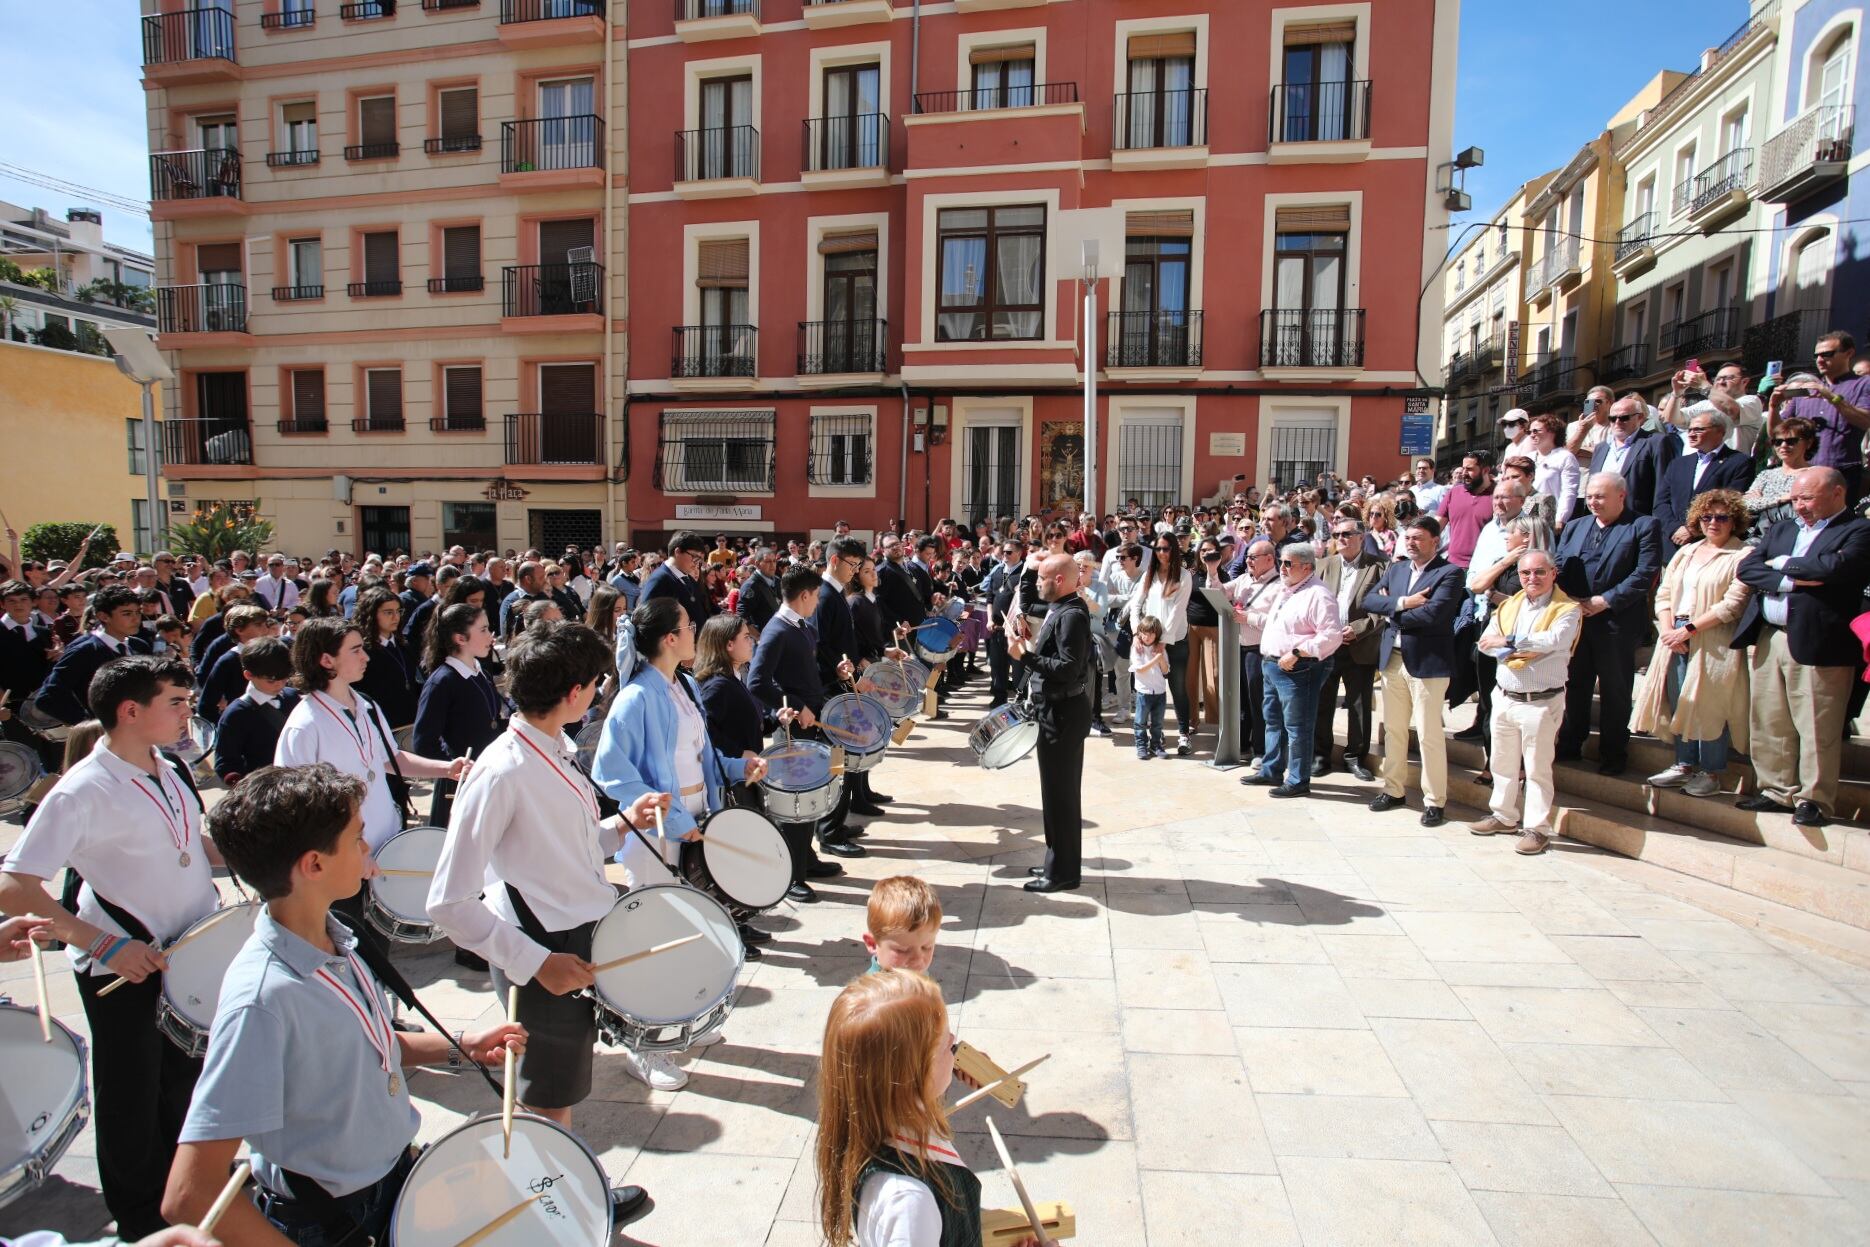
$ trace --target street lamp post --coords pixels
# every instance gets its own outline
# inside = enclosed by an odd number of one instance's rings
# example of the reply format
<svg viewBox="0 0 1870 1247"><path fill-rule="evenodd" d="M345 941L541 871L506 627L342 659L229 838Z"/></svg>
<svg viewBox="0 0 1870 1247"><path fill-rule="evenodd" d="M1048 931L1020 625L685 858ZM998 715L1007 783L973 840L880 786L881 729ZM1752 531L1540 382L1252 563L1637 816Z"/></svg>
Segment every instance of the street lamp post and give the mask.
<svg viewBox="0 0 1870 1247"><path fill-rule="evenodd" d="M120 371L140 385L142 396L142 422L145 457L146 504L149 510L149 528L152 553L162 545L165 526L161 507L157 434L154 413L153 388L156 383L173 380L173 373L156 347L153 337L144 329L124 326L107 328L102 332L115 353L113 359Z"/></svg>
<svg viewBox="0 0 1870 1247"><path fill-rule="evenodd" d="M1081 241L1084 290L1084 427L1085 431L1084 480L1084 511L1090 514L1096 514L1097 426L1096 417L1097 337L1096 333L1098 268L1100 255L1099 241L1093 237Z"/></svg>

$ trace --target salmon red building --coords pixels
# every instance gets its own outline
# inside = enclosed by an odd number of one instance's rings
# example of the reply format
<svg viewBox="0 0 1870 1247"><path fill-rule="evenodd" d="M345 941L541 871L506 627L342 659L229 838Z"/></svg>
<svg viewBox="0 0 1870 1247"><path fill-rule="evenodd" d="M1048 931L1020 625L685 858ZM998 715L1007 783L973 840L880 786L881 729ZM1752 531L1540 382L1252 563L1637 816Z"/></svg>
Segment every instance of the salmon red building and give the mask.
<svg viewBox="0 0 1870 1247"><path fill-rule="evenodd" d="M818 534L845 518L859 529L1076 509L1092 472L1096 504L1193 502L1255 483L1399 472L1403 403L1436 355L1444 226L1458 4L1448 0L1279 5L1253 0L1178 4L1157 0L970 0L922 5L876 0L632 0L629 12L629 525L642 543L675 527ZM1096 409L1086 444L1085 259L1094 252Z"/></svg>

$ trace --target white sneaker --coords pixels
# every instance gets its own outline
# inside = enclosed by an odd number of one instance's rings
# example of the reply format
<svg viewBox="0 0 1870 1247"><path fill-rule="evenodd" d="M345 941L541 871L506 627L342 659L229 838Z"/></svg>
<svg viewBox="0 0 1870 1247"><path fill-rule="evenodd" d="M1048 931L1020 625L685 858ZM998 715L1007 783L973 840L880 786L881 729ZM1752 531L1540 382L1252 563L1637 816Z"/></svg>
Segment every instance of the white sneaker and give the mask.
<svg viewBox="0 0 1870 1247"><path fill-rule="evenodd" d="M1680 788L1687 784L1691 777L1697 774L1696 768L1678 763L1664 771L1649 777L1646 782L1649 786L1659 788Z"/></svg>
<svg viewBox="0 0 1870 1247"><path fill-rule="evenodd" d="M1720 786L1713 776L1703 771L1696 771L1693 775L1683 786L1683 792L1687 795L1697 797L1706 797L1720 793Z"/></svg>
<svg viewBox="0 0 1870 1247"><path fill-rule="evenodd" d="M690 1040L690 1048L699 1048L710 1047L723 1041L724 1034L720 1027L698 1036Z"/></svg>
<svg viewBox="0 0 1870 1247"><path fill-rule="evenodd" d="M654 1090L663 1091L673 1091L682 1089L689 1079L687 1073L677 1068L667 1054L660 1052L638 1052L625 1048L621 1050L625 1061L625 1069L630 1075Z"/></svg>

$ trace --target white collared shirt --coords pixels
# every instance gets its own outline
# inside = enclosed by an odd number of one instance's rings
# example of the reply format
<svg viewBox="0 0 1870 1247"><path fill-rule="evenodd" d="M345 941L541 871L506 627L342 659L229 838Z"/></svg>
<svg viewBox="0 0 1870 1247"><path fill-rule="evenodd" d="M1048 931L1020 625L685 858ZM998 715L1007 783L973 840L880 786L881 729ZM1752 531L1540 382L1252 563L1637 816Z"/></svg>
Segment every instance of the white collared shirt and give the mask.
<svg viewBox="0 0 1870 1247"><path fill-rule="evenodd" d="M574 746L561 735L557 740L517 717L483 752L456 793L449 830L428 897L429 916L458 944L496 964L516 983L530 982L549 952L522 931L505 885L511 883L547 931L564 931L603 917L613 907L618 893L603 873L605 860L622 846L619 822L599 823L595 790L573 762Z"/></svg>
<svg viewBox="0 0 1870 1247"><path fill-rule="evenodd" d="M667 693L675 709L677 730L673 758L678 787L683 790L675 795L684 802L689 812L698 817L707 811L707 797L702 761L702 750L710 747L702 713L688 694L674 680L664 677Z"/></svg>
<svg viewBox="0 0 1870 1247"><path fill-rule="evenodd" d="M480 665L478 660L472 658L464 659L450 654L445 660L446 664L451 667L463 676L471 680L477 678L480 674Z"/></svg>
<svg viewBox="0 0 1870 1247"><path fill-rule="evenodd" d="M795 627L803 625L805 621L803 617L791 608L789 604L782 604L776 613L778 617Z"/></svg>
<svg viewBox="0 0 1870 1247"><path fill-rule="evenodd" d="M106 740L61 777L0 869L12 874L49 880L69 864L87 880L79 895L78 917L100 929L128 936L95 899L98 892L142 922L160 943L174 939L220 904L201 839L201 806L173 766L159 757L156 778L109 751ZM67 950L79 973L93 969L86 951L74 945ZM175 836L186 834L185 849L177 849ZM186 867L180 862L183 851L190 857Z"/></svg>
<svg viewBox="0 0 1870 1247"><path fill-rule="evenodd" d="M363 812L365 840L373 852L403 828L402 816L387 784L388 761L383 740L394 741L393 730L381 710L353 689L357 712L354 720L327 692L306 692L286 720L276 747L275 764L283 766L306 765L321 761L367 783ZM381 729L381 735L370 721L372 715Z"/></svg>
<svg viewBox="0 0 1870 1247"><path fill-rule="evenodd" d="M246 685L244 695L247 699L256 704L271 706L280 704L281 699L279 694L267 694L258 689L250 680Z"/></svg>
<svg viewBox="0 0 1870 1247"><path fill-rule="evenodd" d="M854 1220L855 1241L868 1247L920 1247L940 1241L942 1228L940 1205L930 1187L918 1178L883 1171L872 1175L860 1188ZM925 1147L900 1136L894 1136L887 1142L899 1152L915 1155L928 1162L946 1164L965 1171L968 1166L945 1140Z"/></svg>
<svg viewBox="0 0 1870 1247"><path fill-rule="evenodd" d="M23 624L16 621L9 615L0 615L0 625L9 630L22 633L25 640L29 642L36 638L39 630L34 621L39 612L35 611L29 617L27 622Z"/></svg>
<svg viewBox="0 0 1870 1247"><path fill-rule="evenodd" d="M1837 515L1833 514L1808 525L1803 519L1796 519L1797 528L1793 551L1790 555L1773 557L1767 564L1774 569L1782 571L1788 558L1803 557L1820 534ZM1766 621L1782 628L1789 625L1787 597L1797 587L1792 577L1782 576L1779 588L1774 592L1766 594L1761 599L1762 614Z"/></svg>
<svg viewBox="0 0 1870 1247"><path fill-rule="evenodd" d="M1514 633L1506 638L1515 650L1540 655L1516 670L1503 661L1497 664L1496 680L1499 687L1518 693L1540 692L1566 686L1570 662L1583 618L1582 611L1574 609L1563 614L1553 628L1543 633L1534 630L1541 613L1551 604L1550 592L1536 602L1529 598L1523 601L1514 619Z"/></svg>

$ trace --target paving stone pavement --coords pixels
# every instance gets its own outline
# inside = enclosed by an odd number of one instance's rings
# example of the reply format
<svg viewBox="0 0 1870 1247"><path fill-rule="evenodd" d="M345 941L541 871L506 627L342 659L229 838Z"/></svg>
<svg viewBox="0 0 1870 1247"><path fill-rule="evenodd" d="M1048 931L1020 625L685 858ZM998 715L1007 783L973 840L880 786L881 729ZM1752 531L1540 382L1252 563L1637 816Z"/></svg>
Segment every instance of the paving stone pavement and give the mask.
<svg viewBox="0 0 1870 1247"><path fill-rule="evenodd" d="M813 1223L814 1058L829 1002L866 963L859 938L869 881L913 872L935 884L946 914L934 965L958 1034L1009 1067L1050 1052L1019 1108L989 1107L1035 1197L1072 1203L1085 1247L1637 1244L1845 1244L1870 1242L1870 973L1697 909L1579 845L1520 859L1507 838L1420 828L1415 811L1370 815L1364 786L1332 775L1304 802L1276 802L1191 758L1136 762L1125 732L1087 742L1085 887L1041 898L1018 890L1041 851L1035 763L992 774L974 767L965 739L984 702L972 689L882 765L875 784L897 798L888 819L870 820L869 856L820 890L824 901L759 919L776 939L744 974L724 1043L682 1060L692 1079L681 1093L650 1093L600 1050L594 1095L574 1119L613 1179L646 1185L657 1205L616 1241L658 1247L800 1247L822 1241ZM95 1237L106 1225L88 1129L46 1187L0 1212L0 1235L44 1227ZM497 1011L486 980L430 950L400 957L432 1009L454 1026L488 1022ZM478 1079L414 1075L427 1140L494 1105ZM1017 1203L975 1106L955 1117L959 1149L981 1175L990 1205ZM69 972L55 959L52 1002L64 1022L84 1029ZM27 968L6 966L3 986L30 1000Z"/></svg>

